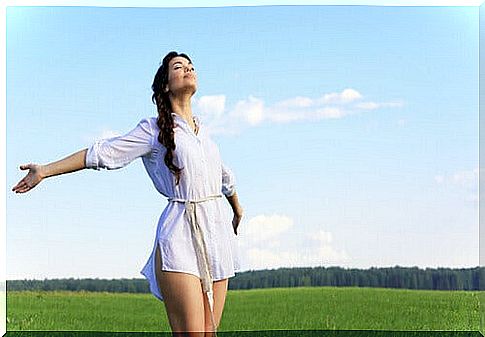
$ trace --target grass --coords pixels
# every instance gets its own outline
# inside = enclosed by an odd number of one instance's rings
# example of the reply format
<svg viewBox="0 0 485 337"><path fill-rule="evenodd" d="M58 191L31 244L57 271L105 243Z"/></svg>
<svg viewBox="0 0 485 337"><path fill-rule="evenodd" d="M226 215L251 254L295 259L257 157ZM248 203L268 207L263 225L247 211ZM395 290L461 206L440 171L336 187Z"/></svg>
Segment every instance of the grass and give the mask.
<svg viewBox="0 0 485 337"><path fill-rule="evenodd" d="M479 314L479 295L483 292L457 291L439 291L344 287L300 287L298 288L286 288L235 290L228 290L223 316L218 331L287 329L292 330L424 330L478 331L480 319ZM16 330L72 330L109 331L170 331L163 303L150 294L79 292L8 291L7 296L7 331Z"/></svg>

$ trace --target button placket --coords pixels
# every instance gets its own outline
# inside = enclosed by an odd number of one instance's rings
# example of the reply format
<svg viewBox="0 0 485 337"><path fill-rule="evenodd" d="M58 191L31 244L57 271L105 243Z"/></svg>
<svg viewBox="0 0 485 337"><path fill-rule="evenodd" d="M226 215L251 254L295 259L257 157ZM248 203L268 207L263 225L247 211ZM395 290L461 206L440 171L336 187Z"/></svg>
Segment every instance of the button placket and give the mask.
<svg viewBox="0 0 485 337"><path fill-rule="evenodd" d="M208 176L208 164L205 151L203 146L201 142L200 144L200 152L202 160L201 161L202 163L203 177L207 178ZM202 183L204 187L205 190L207 190L207 180L205 179L203 179Z"/></svg>
<svg viewBox="0 0 485 337"><path fill-rule="evenodd" d="M203 158L200 147L200 142L196 141L194 145L195 145L195 150L197 153L197 158L195 163L195 169L197 178L199 181L203 180L204 173L204 163Z"/></svg>

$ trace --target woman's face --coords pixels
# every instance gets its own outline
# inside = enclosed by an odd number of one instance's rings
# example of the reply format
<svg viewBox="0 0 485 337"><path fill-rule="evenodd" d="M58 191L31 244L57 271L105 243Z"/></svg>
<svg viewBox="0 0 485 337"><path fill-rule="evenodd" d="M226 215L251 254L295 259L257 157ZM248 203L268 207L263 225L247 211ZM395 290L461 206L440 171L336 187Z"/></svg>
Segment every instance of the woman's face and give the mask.
<svg viewBox="0 0 485 337"><path fill-rule="evenodd" d="M168 89L172 95L176 95L181 93L185 93L189 92L192 96L196 92L197 88L197 78L196 74L195 69L190 61L183 57L178 56L173 58L169 61L168 72Z"/></svg>

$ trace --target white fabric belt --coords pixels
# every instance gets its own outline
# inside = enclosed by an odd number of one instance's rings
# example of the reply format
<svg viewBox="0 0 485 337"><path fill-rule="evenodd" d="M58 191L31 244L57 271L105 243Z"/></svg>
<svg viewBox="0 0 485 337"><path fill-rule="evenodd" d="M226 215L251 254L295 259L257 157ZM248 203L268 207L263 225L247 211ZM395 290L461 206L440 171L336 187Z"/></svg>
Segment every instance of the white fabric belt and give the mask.
<svg viewBox="0 0 485 337"><path fill-rule="evenodd" d="M183 202L185 205L185 216L186 216L192 232L192 241L195 249L199 272L200 274L203 291L207 296L208 301L210 308L213 327L215 332L215 322L213 314L213 306L214 302L213 293L213 276L211 271L207 249L203 234L197 219L196 208L196 204L210 200L221 198L223 195L213 195L197 200L189 200L173 197L168 199L169 202Z"/></svg>

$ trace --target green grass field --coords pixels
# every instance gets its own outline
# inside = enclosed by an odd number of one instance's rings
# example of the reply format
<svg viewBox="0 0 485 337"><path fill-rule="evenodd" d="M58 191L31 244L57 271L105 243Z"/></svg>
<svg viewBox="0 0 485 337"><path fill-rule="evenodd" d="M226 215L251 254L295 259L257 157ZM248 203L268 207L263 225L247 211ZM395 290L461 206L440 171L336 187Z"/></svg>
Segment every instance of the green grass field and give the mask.
<svg viewBox="0 0 485 337"><path fill-rule="evenodd" d="M479 331L479 297L485 292L411 290L395 289L345 287L301 287L295 288L257 289L247 290L229 290L219 331L288 329L293 330L319 329L346 330L364 329L381 330L456 330ZM19 292L9 291L7 295L7 331L16 330L69 330L114 331L170 331L163 303L150 294L75 292Z"/></svg>

